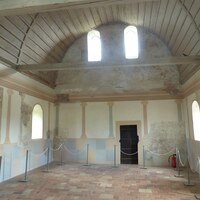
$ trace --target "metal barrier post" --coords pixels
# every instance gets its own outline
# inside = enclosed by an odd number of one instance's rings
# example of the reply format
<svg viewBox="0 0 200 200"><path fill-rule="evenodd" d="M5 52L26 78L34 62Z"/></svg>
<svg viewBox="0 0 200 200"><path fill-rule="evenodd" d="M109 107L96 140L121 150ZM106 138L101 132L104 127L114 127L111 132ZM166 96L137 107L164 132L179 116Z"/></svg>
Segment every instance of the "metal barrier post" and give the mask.
<svg viewBox="0 0 200 200"><path fill-rule="evenodd" d="M194 195L196 199L200 200L200 194L196 194ZM199 158L198 160L198 165L199 173L200 171Z"/></svg>
<svg viewBox="0 0 200 200"><path fill-rule="evenodd" d="M173 176L177 177L182 177L184 176L180 174L180 166L179 153L178 149L176 147L176 169L178 172L178 174Z"/></svg>
<svg viewBox="0 0 200 200"><path fill-rule="evenodd" d="M188 158L187 159L187 171L188 179L187 183L184 183L184 185L189 186L193 186L195 185L191 183L190 178L190 170Z"/></svg>
<svg viewBox="0 0 200 200"><path fill-rule="evenodd" d="M47 153L47 171L49 171L49 159L50 151L48 150L50 150L48 146Z"/></svg>
<svg viewBox="0 0 200 200"><path fill-rule="evenodd" d="M50 150L48 146L47 148L47 155L46 166L46 170L41 171L43 172L49 172L49 150Z"/></svg>
<svg viewBox="0 0 200 200"><path fill-rule="evenodd" d="M87 144L87 160L86 164L89 165L89 144Z"/></svg>
<svg viewBox="0 0 200 200"><path fill-rule="evenodd" d="M63 144L59 147L60 149L60 163L59 161L58 165L62 165L64 163L63 160Z"/></svg>
<svg viewBox="0 0 200 200"><path fill-rule="evenodd" d="M143 144L143 167L140 168L143 169L147 169L145 166L145 148Z"/></svg>
<svg viewBox="0 0 200 200"><path fill-rule="evenodd" d="M60 157L60 165L64 164L63 163L63 146L61 146Z"/></svg>
<svg viewBox="0 0 200 200"><path fill-rule="evenodd" d="M25 167L24 180L19 181L22 182L27 182L28 181L27 177L28 163L28 156L29 152L30 151L26 150L26 158Z"/></svg>
<svg viewBox="0 0 200 200"><path fill-rule="evenodd" d="M116 145L114 145L114 166L112 167L117 167L116 162Z"/></svg>
<svg viewBox="0 0 200 200"><path fill-rule="evenodd" d="M89 166L89 144L87 144L87 153L86 162L85 166Z"/></svg>

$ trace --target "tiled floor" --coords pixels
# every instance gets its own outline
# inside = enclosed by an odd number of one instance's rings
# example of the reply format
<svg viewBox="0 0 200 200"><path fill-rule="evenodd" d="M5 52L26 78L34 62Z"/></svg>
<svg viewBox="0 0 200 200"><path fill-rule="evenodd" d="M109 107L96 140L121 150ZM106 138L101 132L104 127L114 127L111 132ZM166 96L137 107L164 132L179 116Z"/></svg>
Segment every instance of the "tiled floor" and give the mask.
<svg viewBox="0 0 200 200"><path fill-rule="evenodd" d="M45 173L40 170L36 170L28 174L29 181L25 183L18 182L18 180L22 180L24 176L17 177L0 185L0 200L58 200L139 200L188 200L195 199L194 194L200 192L200 185L197 174L192 174L191 182L196 182L196 186L185 186L183 182L187 182L187 178L177 178L173 176L176 172L172 169L160 168L154 168L140 169L140 167L136 165L121 165L116 168L110 166L96 165L86 166L75 164L67 164L62 166L56 165L50 167L49 173Z"/></svg>

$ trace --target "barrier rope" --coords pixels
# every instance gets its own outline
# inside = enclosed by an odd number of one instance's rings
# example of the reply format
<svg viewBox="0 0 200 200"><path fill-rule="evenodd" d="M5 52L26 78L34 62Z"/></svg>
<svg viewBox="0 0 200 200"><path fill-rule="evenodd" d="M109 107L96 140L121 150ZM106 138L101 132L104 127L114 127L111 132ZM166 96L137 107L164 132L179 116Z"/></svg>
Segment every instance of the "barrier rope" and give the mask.
<svg viewBox="0 0 200 200"><path fill-rule="evenodd" d="M175 149L174 148L168 152L160 154L155 152L153 152L149 150L146 149L146 151L150 152L150 153L155 155L158 156L164 156L169 154L173 152L174 152Z"/></svg>
<svg viewBox="0 0 200 200"><path fill-rule="evenodd" d="M74 152L72 151L68 148L66 147L68 146L63 145L65 150L72 154L78 154L84 151L86 146L85 146L80 150L75 150Z"/></svg>
<svg viewBox="0 0 200 200"><path fill-rule="evenodd" d="M187 157L185 160L184 165L181 159L180 152L178 149L177 152L180 164L184 167L185 165L186 167L187 159Z"/></svg>
<svg viewBox="0 0 200 200"><path fill-rule="evenodd" d="M122 154L130 156L138 154L138 151L130 154L128 153L123 152L125 151L120 150Z"/></svg>
<svg viewBox="0 0 200 200"><path fill-rule="evenodd" d="M43 152L38 154L34 153L31 151L30 150L30 154L36 157L39 157L46 153L48 150L48 148L46 148Z"/></svg>
<svg viewBox="0 0 200 200"><path fill-rule="evenodd" d="M62 148L63 144L62 144L56 149L50 147L50 150L55 151L53 152L60 150Z"/></svg>
<svg viewBox="0 0 200 200"><path fill-rule="evenodd" d="M27 150L31 150L28 148L28 144L27 146L23 146L19 144L17 144L17 147L22 149L26 151Z"/></svg>

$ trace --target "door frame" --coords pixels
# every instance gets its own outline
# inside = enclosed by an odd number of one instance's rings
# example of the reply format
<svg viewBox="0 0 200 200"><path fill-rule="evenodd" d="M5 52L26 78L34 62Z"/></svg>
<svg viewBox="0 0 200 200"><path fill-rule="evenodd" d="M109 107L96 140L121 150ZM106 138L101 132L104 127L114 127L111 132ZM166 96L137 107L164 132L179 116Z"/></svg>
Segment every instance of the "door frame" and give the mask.
<svg viewBox="0 0 200 200"><path fill-rule="evenodd" d="M138 147L138 164L139 164L141 159L140 152L141 152L139 143L142 137L141 132L141 121L137 120L139 121L116 121L116 137L118 146L116 154L117 159L117 163L120 164L121 164L121 158L120 147L121 149L120 145L120 141L119 143L120 137L120 126L125 125L136 125L137 127L137 134L139 138Z"/></svg>

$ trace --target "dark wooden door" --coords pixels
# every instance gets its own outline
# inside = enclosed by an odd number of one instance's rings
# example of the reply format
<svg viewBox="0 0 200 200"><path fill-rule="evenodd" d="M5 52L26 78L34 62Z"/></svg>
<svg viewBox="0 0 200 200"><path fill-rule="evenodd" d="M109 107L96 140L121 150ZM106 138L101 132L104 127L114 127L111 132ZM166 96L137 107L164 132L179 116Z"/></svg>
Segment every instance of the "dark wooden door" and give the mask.
<svg viewBox="0 0 200 200"><path fill-rule="evenodd" d="M137 125L121 125L120 128L120 138L121 156L121 164L138 164L138 154L130 155L127 154L132 154L138 151L138 140L137 129Z"/></svg>

